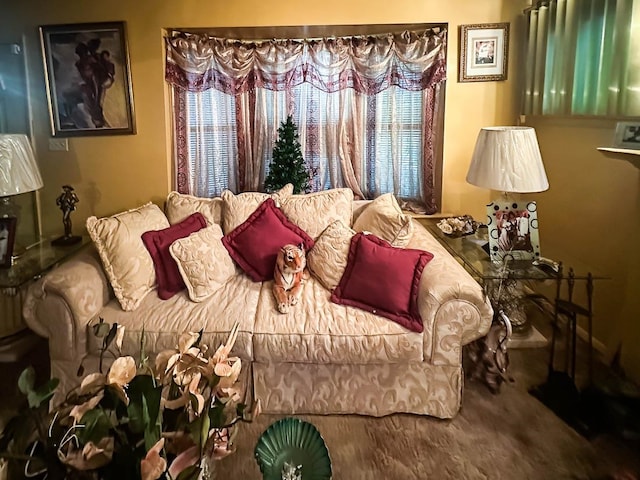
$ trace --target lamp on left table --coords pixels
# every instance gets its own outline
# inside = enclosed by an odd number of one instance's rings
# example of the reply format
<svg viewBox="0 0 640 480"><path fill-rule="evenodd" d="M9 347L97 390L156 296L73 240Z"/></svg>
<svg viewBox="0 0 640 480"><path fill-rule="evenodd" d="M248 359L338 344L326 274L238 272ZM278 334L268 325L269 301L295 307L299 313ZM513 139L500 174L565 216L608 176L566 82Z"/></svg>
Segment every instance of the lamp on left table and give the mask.
<svg viewBox="0 0 640 480"><path fill-rule="evenodd" d="M19 218L19 207L12 201L12 197L21 194L35 191L43 187L43 181L35 159L29 138L23 134L0 134L0 218ZM5 248L7 252L13 252L13 243ZM8 237L13 242L15 235Z"/></svg>

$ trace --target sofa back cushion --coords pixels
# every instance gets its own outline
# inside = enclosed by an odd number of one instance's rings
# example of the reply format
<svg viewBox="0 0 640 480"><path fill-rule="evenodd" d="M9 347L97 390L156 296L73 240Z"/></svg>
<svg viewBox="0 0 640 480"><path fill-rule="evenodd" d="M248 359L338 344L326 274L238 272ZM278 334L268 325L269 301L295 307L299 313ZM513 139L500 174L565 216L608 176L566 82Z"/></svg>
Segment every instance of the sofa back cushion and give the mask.
<svg viewBox="0 0 640 480"><path fill-rule="evenodd" d="M222 212L223 218L222 223L224 235L227 235L244 222L256 209L261 204L269 198L273 199L276 205L280 206L284 198L290 196L293 192L293 184L287 184L278 191L272 194L253 192L246 192L238 194L234 194L228 190L222 191L221 198L223 207Z"/></svg>
<svg viewBox="0 0 640 480"><path fill-rule="evenodd" d="M156 276L158 296L162 299L166 300L185 288L185 284L175 261L171 256L169 249L172 243L178 239L186 237L191 234L206 227L206 221L202 213L196 212L180 222L167 228L160 230L154 230L146 232L142 235L142 239L152 258L154 265Z"/></svg>
<svg viewBox="0 0 640 480"><path fill-rule="evenodd" d="M310 235L314 239L318 238L323 231L331 224L337 220L341 220L346 226L351 226L352 220L352 207L354 196L352 190L348 188L339 188L303 195L294 195L284 198L281 205L282 211L290 221L297 225Z"/></svg>
<svg viewBox="0 0 640 480"><path fill-rule="evenodd" d="M425 266L434 256L430 253L422 250L406 249L394 247L384 240L372 235L357 233L351 241L347 266L338 286L333 292L330 300L336 303L364 309L374 314L388 318L413 331L422 332L423 326L418 306L417 299L420 280Z"/></svg>
<svg viewBox="0 0 640 480"><path fill-rule="evenodd" d="M411 216L402 212L395 197L391 192L378 197L365 207L354 222L353 227L354 231L367 231L387 241L393 245L399 247L404 247L408 244L412 237L414 228Z"/></svg>
<svg viewBox="0 0 640 480"><path fill-rule="evenodd" d="M210 198L203 198L177 192L173 191L168 194L165 206L165 212L168 220L171 225L177 224L192 214L198 212L202 214L209 225L214 224L222 225L222 200L220 197Z"/></svg>
<svg viewBox="0 0 640 480"><path fill-rule="evenodd" d="M147 203L141 207L100 219L94 216L89 217L86 222L88 232L94 243L99 254L108 278L122 309L128 311L135 310L142 300L154 287L156 278L152 259L142 240L142 234L150 230L164 229L170 225L161 209L152 203Z"/></svg>
<svg viewBox="0 0 640 480"><path fill-rule="evenodd" d="M228 234L223 237L222 241L231 256L248 276L256 282L260 282L272 279L278 251L286 244L303 244L307 251L313 247L314 243L313 239L300 228L288 220L281 211L277 208L273 199L268 198L250 215L248 219Z"/></svg>
<svg viewBox="0 0 640 480"><path fill-rule="evenodd" d="M356 232L351 229L340 220L336 220L324 230L315 243L313 248L307 254L307 265L312 275L328 290L333 291L338 285L347 265L348 258L351 240Z"/></svg>
<svg viewBox="0 0 640 480"><path fill-rule="evenodd" d="M189 298L195 302L200 302L210 297L230 279L236 272L235 264L221 241L223 235L221 226L214 224L176 241L170 246L170 253L177 264L179 271L188 291Z"/></svg>

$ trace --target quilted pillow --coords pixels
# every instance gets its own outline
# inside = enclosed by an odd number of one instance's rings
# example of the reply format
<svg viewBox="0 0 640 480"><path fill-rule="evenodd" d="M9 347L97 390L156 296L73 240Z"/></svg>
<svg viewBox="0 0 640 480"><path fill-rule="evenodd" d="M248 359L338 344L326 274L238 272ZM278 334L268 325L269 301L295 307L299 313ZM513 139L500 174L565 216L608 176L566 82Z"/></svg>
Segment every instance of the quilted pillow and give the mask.
<svg viewBox="0 0 640 480"><path fill-rule="evenodd" d="M348 188L340 188L303 195L294 195L284 198L281 208L286 217L301 228L315 239L331 224L337 220L341 220L345 225L350 226L352 217L352 205L354 197L352 190Z"/></svg>
<svg viewBox="0 0 640 480"><path fill-rule="evenodd" d="M408 244L412 237L414 228L411 216L403 213L397 202L396 198L391 192L378 197L369 204L362 212L354 222L353 227L354 231L365 231L370 232L379 237L398 247L404 247Z"/></svg>
<svg viewBox="0 0 640 480"><path fill-rule="evenodd" d="M223 207L223 233L228 234L245 221L256 209L259 205L269 198L273 199L277 207L281 204L282 200L293 193L293 184L287 184L278 191L272 194L253 192L244 192L237 195L228 190L223 191L221 196Z"/></svg>
<svg viewBox="0 0 640 480"><path fill-rule="evenodd" d="M166 202L165 211L168 221L172 225L180 222L195 212L201 213L210 225L215 223L221 225L222 221L222 200L220 197L210 198L203 198L179 193L174 191L169 193Z"/></svg>
<svg viewBox="0 0 640 480"><path fill-rule="evenodd" d="M307 251L313 247L314 241L302 229L290 222L276 206L274 200L269 198L260 205L249 217L246 221L222 238L222 242L231 256L247 275L254 281L258 282L272 279L277 255L280 249L286 244L304 244Z"/></svg>
<svg viewBox="0 0 640 480"><path fill-rule="evenodd" d="M307 265L312 275L317 278L324 287L331 291L337 287L346 268L351 239L357 233L351 229L340 220L337 220L326 228L315 242L314 246L307 254Z"/></svg>
<svg viewBox="0 0 640 480"><path fill-rule="evenodd" d="M405 249L394 247L384 240L372 235L358 233L351 239L347 266L338 286L333 292L331 302L359 308L390 319L412 331L423 332L423 326L417 302L418 289L424 267L434 256L429 252L413 249Z"/></svg>
<svg viewBox="0 0 640 480"><path fill-rule="evenodd" d="M132 311L136 309L142 300L153 288L156 282L156 278L152 259L142 241L141 235L150 230L167 228L169 224L161 209L152 203L148 203L140 207L108 217L98 219L94 216L89 217L86 222L88 232L94 243L99 254L109 281L122 308L126 311Z"/></svg>
<svg viewBox="0 0 640 480"><path fill-rule="evenodd" d="M213 294L231 278L236 272L235 264L221 241L223 235L221 227L216 223L187 237L175 241L170 247L170 254L176 262L187 289L189 297L193 302L201 302Z"/></svg>
<svg viewBox="0 0 640 480"><path fill-rule="evenodd" d="M201 213L197 212L191 215L181 222L164 229L145 232L142 236L142 240L151 255L154 265L158 289L158 296L165 301L186 288L181 276L177 265L171 256L169 249L172 243L177 240L206 227L206 221L204 217Z"/></svg>

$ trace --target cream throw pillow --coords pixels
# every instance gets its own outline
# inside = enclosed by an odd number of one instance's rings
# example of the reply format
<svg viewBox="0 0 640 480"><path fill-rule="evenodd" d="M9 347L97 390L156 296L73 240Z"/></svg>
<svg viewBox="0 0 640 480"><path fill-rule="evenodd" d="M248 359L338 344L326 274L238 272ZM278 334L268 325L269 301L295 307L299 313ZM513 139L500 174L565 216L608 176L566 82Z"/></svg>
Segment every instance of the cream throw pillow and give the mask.
<svg viewBox="0 0 640 480"><path fill-rule="evenodd" d="M171 225L177 224L195 212L201 213L210 225L215 223L221 225L222 221L222 200L220 197L210 198L203 198L179 193L174 191L169 193L166 203L165 212L168 220Z"/></svg>
<svg viewBox="0 0 640 480"><path fill-rule="evenodd" d="M281 205L281 209L288 219L304 230L308 235L315 239L331 224L337 220L341 220L347 226L351 225L353 201L354 197L352 190L348 188L339 188L303 195L293 195L285 198Z"/></svg>
<svg viewBox="0 0 640 480"><path fill-rule="evenodd" d="M345 270L347 263L351 240L356 232L343 223L341 220L337 220L326 228L316 241L314 246L307 254L307 265L312 275L317 278L324 287L331 291L337 287Z"/></svg>
<svg viewBox="0 0 640 480"><path fill-rule="evenodd" d="M280 206L285 198L293 194L293 184L287 184L278 191L272 194L253 192L244 192L237 195L228 190L223 191L221 195L223 210L223 219L222 224L224 234L228 234L241 224L246 221L262 202L269 198L273 198L276 206Z"/></svg>
<svg viewBox="0 0 640 480"><path fill-rule="evenodd" d="M188 291L189 298L195 302L201 302L210 296L228 281L236 272L235 264L221 241L223 234L221 227L217 224L213 224L171 244L170 249L171 255L177 264Z"/></svg>
<svg viewBox="0 0 640 480"><path fill-rule="evenodd" d="M98 219L94 216L89 217L86 222L88 232L94 243L99 254L109 281L122 308L126 311L134 311L146 295L153 290L156 280L154 267L152 259L141 238L142 233L152 230L159 230L169 227L169 222L160 208L151 202L140 207L108 217Z"/></svg>
<svg viewBox="0 0 640 480"><path fill-rule="evenodd" d="M367 231L387 241L397 247L406 247L413 235L414 226L410 215L403 213L395 197L391 192L378 197L369 204L361 213L353 224L353 228L356 232Z"/></svg>

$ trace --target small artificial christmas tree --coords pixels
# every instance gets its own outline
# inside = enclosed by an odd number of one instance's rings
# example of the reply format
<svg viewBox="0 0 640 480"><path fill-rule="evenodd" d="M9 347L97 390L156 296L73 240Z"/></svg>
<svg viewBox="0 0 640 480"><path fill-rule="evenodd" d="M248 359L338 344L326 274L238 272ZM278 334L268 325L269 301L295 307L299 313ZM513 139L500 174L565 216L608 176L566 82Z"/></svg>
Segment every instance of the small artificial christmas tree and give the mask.
<svg viewBox="0 0 640 480"><path fill-rule="evenodd" d="M311 180L313 176L313 172L309 170L305 163L302 155L301 146L298 139L297 128L293 121L292 116L288 116L278 130L278 138L275 143L271 162L269 172L265 181L265 187L266 191L271 192L278 190L288 183L292 183L294 187L294 193L308 193L311 189Z"/></svg>

